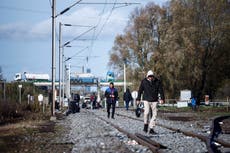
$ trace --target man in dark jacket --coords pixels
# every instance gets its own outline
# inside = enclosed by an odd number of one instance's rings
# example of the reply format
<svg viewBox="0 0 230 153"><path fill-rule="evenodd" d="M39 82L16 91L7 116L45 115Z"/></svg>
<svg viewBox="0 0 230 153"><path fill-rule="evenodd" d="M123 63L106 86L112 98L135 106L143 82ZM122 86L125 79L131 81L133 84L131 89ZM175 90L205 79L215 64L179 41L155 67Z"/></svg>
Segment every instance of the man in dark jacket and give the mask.
<svg viewBox="0 0 230 153"><path fill-rule="evenodd" d="M129 108L129 103L132 99L132 96L129 89L127 87L127 89L123 96L123 100L125 101L126 106L126 110L130 109Z"/></svg>
<svg viewBox="0 0 230 153"><path fill-rule="evenodd" d="M151 134L155 134L154 128L156 124L157 109L157 105L158 101L161 103L165 102L164 101L164 94L162 84L160 80L156 78L151 70L149 71L148 72L146 78L142 80L139 88L137 100L137 104L139 104L141 99L141 95L143 94L142 100L144 103L144 132L148 132L148 125L150 129L149 133ZM152 113L152 117L149 123L148 118L148 117L150 109L151 106ZM160 98L159 99L158 94L160 94Z"/></svg>
<svg viewBox="0 0 230 153"><path fill-rule="evenodd" d="M109 86L110 87L106 89L105 94L107 106L108 119L110 116L110 109L112 105L112 118L114 119L115 108L116 102L118 98L118 92L116 88L114 88L114 85L112 81Z"/></svg>

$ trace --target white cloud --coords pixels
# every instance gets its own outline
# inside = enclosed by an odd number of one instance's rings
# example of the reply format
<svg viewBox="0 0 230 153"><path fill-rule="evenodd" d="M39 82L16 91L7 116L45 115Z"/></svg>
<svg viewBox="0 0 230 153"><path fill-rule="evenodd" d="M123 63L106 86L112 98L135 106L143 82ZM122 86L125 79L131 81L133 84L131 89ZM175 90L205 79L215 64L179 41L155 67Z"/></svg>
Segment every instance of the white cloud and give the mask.
<svg viewBox="0 0 230 153"><path fill-rule="evenodd" d="M101 14L101 10L91 7L84 7L80 9L75 11L68 15L62 15L57 17L56 22L56 30L58 35L58 25L60 21L63 23L68 23L74 25L97 26L96 29L95 34L100 33L100 37L104 38L105 37L107 38L111 36L114 36L116 32L122 32L127 22L127 18L123 14L118 11L114 10L110 16L110 10ZM51 18L39 22L33 25L28 23L14 23L10 24L0 25L0 38L9 39L22 39L34 40L45 39L50 38L51 34ZM62 30L63 36L66 37L73 38L86 31L90 28L73 26L71 27L63 27ZM84 37L89 37L93 35L93 29Z"/></svg>
<svg viewBox="0 0 230 153"><path fill-rule="evenodd" d="M3 39L19 38L24 35L21 34L28 35L27 27L29 27L24 23L17 23L15 24L9 24L1 25L0 28L0 38Z"/></svg>
<svg viewBox="0 0 230 153"><path fill-rule="evenodd" d="M45 20L34 25L34 27L33 25L31 29L29 29L29 34L28 32L29 36L28 37L36 39L39 38L39 39L41 38L45 39L48 35L49 38L51 35L51 19L47 19L49 20Z"/></svg>

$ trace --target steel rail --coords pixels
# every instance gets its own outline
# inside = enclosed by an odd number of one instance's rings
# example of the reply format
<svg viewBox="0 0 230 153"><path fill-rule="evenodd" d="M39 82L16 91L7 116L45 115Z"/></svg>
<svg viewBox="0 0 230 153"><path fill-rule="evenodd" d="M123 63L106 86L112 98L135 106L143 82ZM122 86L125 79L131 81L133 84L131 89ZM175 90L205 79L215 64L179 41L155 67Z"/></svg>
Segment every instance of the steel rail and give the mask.
<svg viewBox="0 0 230 153"><path fill-rule="evenodd" d="M206 144L207 149L209 153L214 153L216 151L217 147L216 147L214 142L216 142L225 147L229 147L230 145L229 143L222 140L216 139L215 139L213 135L216 133L214 129L215 129L214 126L216 126L216 123L215 123L217 119L216 120L213 120L213 128L212 128L213 130L210 135L211 136L206 136L192 132L187 131L179 129L177 129L164 125L157 123L156 125L160 126L173 131L175 132L179 132L187 136L189 136L200 139L202 141ZM125 117L136 120L141 121L143 120L136 118L128 116L121 114L116 113L116 115ZM223 118L228 118L229 116L227 117L225 117ZM219 121L220 119L218 117L218 119ZM224 117L219 117L222 118Z"/></svg>
<svg viewBox="0 0 230 153"><path fill-rule="evenodd" d="M160 146L163 146L159 144L153 141L152 141L148 138L149 139L141 137L141 135L139 134L133 134L127 131L112 123L106 120L92 112L90 113L92 113L100 119L113 127L122 133L126 135L131 139L135 140L137 142L141 145L148 147L153 153L162 153L162 151L158 149L161 149Z"/></svg>

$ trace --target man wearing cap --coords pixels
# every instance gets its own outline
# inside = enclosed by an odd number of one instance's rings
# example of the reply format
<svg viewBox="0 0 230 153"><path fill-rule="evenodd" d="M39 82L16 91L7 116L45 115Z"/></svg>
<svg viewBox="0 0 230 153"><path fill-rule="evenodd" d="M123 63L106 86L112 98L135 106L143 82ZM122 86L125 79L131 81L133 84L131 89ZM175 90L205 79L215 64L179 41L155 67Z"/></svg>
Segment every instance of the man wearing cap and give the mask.
<svg viewBox="0 0 230 153"><path fill-rule="evenodd" d="M137 100L137 104L139 104L141 99L141 95L143 94L142 101L143 99L144 105L144 127L143 131L147 133L148 131L148 127L150 128L149 133L152 134L156 134L156 131L155 133L154 128L156 124L157 109L157 105L158 101L161 103L165 102L164 101L164 94L162 84L160 80L155 77L153 71L149 70L147 73L147 77L142 80L139 88ZM150 119L150 123L148 120L148 117L150 109L151 107L152 113L152 118ZM159 99L158 94L160 94L160 98Z"/></svg>

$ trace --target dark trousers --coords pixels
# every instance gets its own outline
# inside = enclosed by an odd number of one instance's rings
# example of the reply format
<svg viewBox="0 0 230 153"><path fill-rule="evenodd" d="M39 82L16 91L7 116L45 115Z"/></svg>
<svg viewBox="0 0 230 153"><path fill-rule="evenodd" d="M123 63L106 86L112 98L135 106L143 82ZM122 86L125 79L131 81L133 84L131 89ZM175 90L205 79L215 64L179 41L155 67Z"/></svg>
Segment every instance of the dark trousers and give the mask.
<svg viewBox="0 0 230 153"><path fill-rule="evenodd" d="M129 101L125 101L126 105L126 110L130 109L129 108Z"/></svg>
<svg viewBox="0 0 230 153"><path fill-rule="evenodd" d="M115 110L115 106L116 102L107 102L107 109L108 117L110 117L110 111L112 105L112 118L114 118Z"/></svg>

